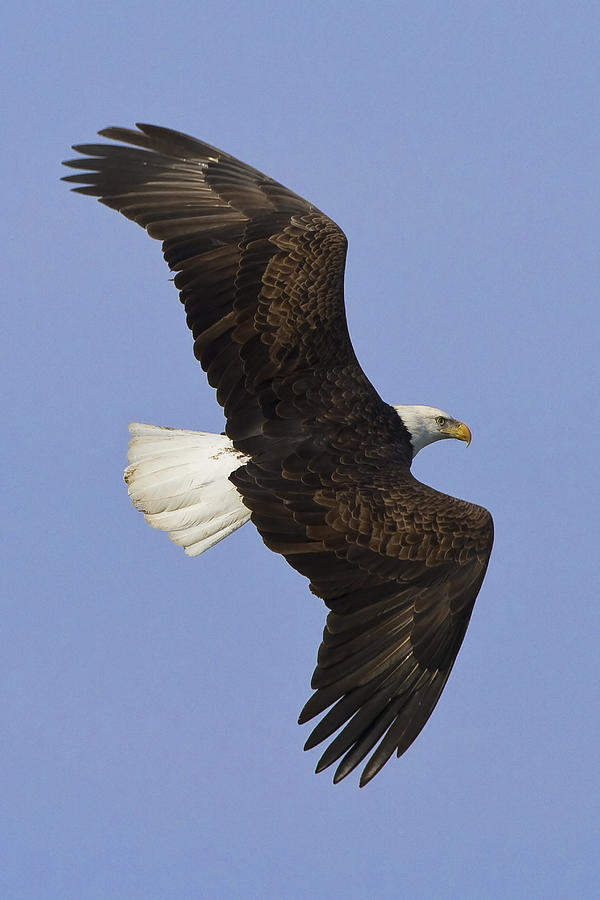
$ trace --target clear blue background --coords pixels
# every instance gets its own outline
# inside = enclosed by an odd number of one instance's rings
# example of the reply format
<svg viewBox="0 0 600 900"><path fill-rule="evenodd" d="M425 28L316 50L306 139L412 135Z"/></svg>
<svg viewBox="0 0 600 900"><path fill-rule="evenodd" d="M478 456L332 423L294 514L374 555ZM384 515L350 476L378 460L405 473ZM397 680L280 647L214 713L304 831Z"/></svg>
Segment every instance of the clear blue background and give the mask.
<svg viewBox="0 0 600 900"><path fill-rule="evenodd" d="M598 846L598 581L600 8L596 2L327 2L298 4L223 2L24 3L3 16L3 328L3 480L0 897L72 900L183 898L555 898L596 896ZM419 478L492 509L498 533L492 563L452 677L430 722L410 751L359 792L354 775L334 788L329 772L314 777L318 752L304 753L296 715L306 699L325 612L304 582L247 527L200 559L189 560L131 508L121 479L129 420L221 431L222 415L192 355L190 337L158 245L127 221L86 198L71 195L58 178L71 143L93 140L97 128L139 120L168 125L202 137L276 177L329 213L348 234L347 302L351 333L364 368L388 402L435 404L466 420L475 435L470 448L453 441L424 450L414 468Z"/></svg>

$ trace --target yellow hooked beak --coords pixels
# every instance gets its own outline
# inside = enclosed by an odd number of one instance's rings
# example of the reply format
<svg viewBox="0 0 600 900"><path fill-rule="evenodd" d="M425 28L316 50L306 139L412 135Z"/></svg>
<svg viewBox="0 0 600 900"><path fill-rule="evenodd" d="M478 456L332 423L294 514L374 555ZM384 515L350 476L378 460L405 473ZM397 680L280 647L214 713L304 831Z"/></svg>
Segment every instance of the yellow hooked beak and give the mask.
<svg viewBox="0 0 600 900"><path fill-rule="evenodd" d="M444 434L465 442L468 447L472 438L471 432L467 425L461 422L453 422L439 430Z"/></svg>

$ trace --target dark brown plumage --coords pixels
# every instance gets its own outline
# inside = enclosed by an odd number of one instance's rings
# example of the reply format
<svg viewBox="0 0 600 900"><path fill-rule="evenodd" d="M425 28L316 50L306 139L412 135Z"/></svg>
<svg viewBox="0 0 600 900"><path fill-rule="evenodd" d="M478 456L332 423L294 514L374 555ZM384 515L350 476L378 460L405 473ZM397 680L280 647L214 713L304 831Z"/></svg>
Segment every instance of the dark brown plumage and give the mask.
<svg viewBox="0 0 600 900"><path fill-rule="evenodd" d="M322 755L317 771L341 759L333 780L341 780L377 746L362 773L361 786L371 779L393 753L402 754L419 734L437 702L460 647L491 553L493 530L490 514L480 507L443 495L417 481L411 473L412 450L408 432L395 410L382 401L357 362L347 331L343 295L343 277L347 242L341 230L320 211L273 180L224 153L186 135L155 126L139 125L139 131L109 127L99 135L127 145L92 144L73 147L85 157L65 164L85 171L64 179L143 226L153 238L160 239L194 337L194 350L226 414L228 436L251 460L231 475L266 545L308 578L312 589L330 608L312 684L315 691L299 717L303 723L331 707L307 739L307 749L339 732Z"/></svg>

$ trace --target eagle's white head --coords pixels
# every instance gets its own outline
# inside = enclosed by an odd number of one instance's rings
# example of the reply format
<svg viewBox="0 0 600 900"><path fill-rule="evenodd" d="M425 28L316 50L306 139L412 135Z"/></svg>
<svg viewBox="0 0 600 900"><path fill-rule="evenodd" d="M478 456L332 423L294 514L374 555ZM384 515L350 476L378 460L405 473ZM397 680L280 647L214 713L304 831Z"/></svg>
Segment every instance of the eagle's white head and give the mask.
<svg viewBox="0 0 600 900"><path fill-rule="evenodd" d="M442 439L453 438L466 442L467 447L471 440L471 433L468 427L445 412L439 409L427 406L417 405L410 406L394 405L393 407L399 415L410 434L414 458L421 449L429 444Z"/></svg>

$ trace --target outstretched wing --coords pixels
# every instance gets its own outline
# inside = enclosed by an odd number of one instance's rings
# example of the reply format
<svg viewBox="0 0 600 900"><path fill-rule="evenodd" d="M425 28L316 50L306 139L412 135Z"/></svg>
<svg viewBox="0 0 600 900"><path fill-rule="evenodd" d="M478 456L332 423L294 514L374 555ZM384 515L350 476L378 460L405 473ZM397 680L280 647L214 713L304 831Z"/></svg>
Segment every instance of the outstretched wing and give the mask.
<svg viewBox="0 0 600 900"><path fill-rule="evenodd" d="M252 511L252 518L270 549L282 553L291 565L311 579L311 590L324 599L330 609L311 684L315 691L298 719L302 724L332 706L310 735L304 749L310 749L340 730L318 762L317 772L341 759L334 776L335 783L351 772L377 745L360 778L361 787L375 775L395 751L399 757L416 738L434 709L459 651L487 566L493 543L493 522L487 510L439 493L417 481L388 448L376 453L370 441L349 451L330 436L330 446L337 447L327 462L319 453L306 454L306 443L284 460L281 475L274 474L256 459L231 476Z"/></svg>
<svg viewBox="0 0 600 900"><path fill-rule="evenodd" d="M156 126L138 125L139 131L121 128L105 128L99 135L132 145L88 144L73 147L88 158L68 161L64 164L86 171L63 179L79 185L75 191L94 196L144 227L150 236L162 241L165 259L176 275L175 280L194 339L194 350L227 416L227 432L240 450L250 454L263 447L261 437L279 399L273 383L296 398L310 387L331 381L338 394L341 378L345 378L346 408L365 401L384 406L357 363L348 333L343 296L343 280L347 242L338 226L312 205L268 177L219 150L186 135ZM410 460L409 436L400 425L397 430Z"/></svg>
<svg viewBox="0 0 600 900"><path fill-rule="evenodd" d="M306 746L313 746L343 728L320 760L319 770L343 756L334 780L344 777L381 741L364 771L361 782L369 781L394 751L402 753L420 732L438 699L462 641L491 550L492 521L486 510L438 493L416 481L409 472L412 454L408 434L394 410L382 401L358 365L348 334L343 298L346 240L340 229L320 211L273 180L216 149L181 133L141 124L138 131L112 127L99 134L128 145L93 144L74 147L86 157L66 163L85 172L65 178L144 227L152 237L160 239L194 337L194 350L226 414L228 436L252 461L232 475L266 544L311 580L311 587L331 608L312 682L316 692L301 713L302 722L334 705L312 732Z"/></svg>

